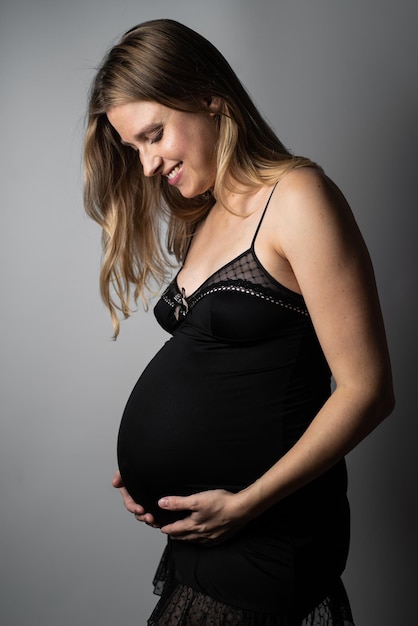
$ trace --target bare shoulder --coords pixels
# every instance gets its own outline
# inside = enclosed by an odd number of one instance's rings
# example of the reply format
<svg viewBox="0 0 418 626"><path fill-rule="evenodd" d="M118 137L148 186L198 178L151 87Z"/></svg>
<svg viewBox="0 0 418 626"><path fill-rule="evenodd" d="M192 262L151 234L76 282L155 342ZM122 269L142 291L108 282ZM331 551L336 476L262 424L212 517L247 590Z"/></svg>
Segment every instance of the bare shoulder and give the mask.
<svg viewBox="0 0 418 626"><path fill-rule="evenodd" d="M335 241L341 241L357 240L360 235L352 212L343 194L336 184L325 175L321 170L311 167L305 167L288 171L279 182L272 198L272 231L275 237L277 250L286 256L292 246L297 245L305 246L307 242L315 241L320 245L320 241L328 236Z"/></svg>
<svg viewBox="0 0 418 626"><path fill-rule="evenodd" d="M314 186L319 187L324 184L326 180L328 180L324 173L320 168L306 166L302 167L298 167L287 170L279 181L280 187L285 188L289 191L292 190L296 191L305 189Z"/></svg>
<svg viewBox="0 0 418 626"><path fill-rule="evenodd" d="M312 167L305 167L289 170L279 182L276 191L276 198L280 202L282 210L285 214L289 208L294 212L298 206L306 211L318 209L319 207L338 210L339 209L348 209L348 204L341 191L336 184L319 169Z"/></svg>

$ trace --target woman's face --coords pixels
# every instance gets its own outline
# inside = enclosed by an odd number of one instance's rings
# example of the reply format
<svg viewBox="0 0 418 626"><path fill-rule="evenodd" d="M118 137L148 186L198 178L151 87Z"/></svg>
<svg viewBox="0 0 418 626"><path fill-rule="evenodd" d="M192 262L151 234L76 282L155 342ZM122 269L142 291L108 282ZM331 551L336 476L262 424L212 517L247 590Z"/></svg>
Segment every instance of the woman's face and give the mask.
<svg viewBox="0 0 418 626"><path fill-rule="evenodd" d="M176 186L184 197L189 198L199 195L213 187L216 175L216 145L218 137L218 126L215 116L215 101L204 105L207 110L197 113L181 112L157 103L148 101L137 101L112 107L107 112L108 120L120 136L121 142L139 152L139 157L145 176L164 176L170 185Z"/></svg>

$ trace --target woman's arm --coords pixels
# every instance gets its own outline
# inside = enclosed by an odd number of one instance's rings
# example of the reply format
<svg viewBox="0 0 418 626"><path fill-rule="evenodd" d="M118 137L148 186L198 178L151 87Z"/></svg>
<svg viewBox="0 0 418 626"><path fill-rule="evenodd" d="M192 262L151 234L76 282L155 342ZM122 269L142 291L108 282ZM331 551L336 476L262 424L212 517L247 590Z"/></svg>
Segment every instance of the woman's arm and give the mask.
<svg viewBox="0 0 418 626"><path fill-rule="evenodd" d="M312 170L299 170L292 173L279 184L275 226L277 251L287 259L292 268L308 308L319 340L335 380L336 388L299 441L276 465L247 490L247 506L254 512L263 510L327 470L367 436L393 410L394 402L390 364L383 322L372 267L366 247L350 210L340 191L328 179Z"/></svg>

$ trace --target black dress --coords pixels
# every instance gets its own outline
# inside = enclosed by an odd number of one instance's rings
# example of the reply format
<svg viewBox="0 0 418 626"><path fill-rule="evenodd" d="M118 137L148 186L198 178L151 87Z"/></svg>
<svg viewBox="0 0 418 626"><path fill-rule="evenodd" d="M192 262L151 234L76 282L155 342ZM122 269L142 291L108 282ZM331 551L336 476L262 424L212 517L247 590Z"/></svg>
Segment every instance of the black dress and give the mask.
<svg viewBox="0 0 418 626"><path fill-rule="evenodd" d="M330 371L318 341L302 296L281 285L266 271L256 256L254 245L266 211L267 203L250 248L217 271L186 299L174 279L154 308L158 322L172 335L143 372L131 394L122 419L118 440L118 460L123 482L133 498L163 524L180 515L162 511L156 503L161 496L186 495L219 487L235 493L252 483L293 446L330 395ZM156 578L157 592L164 592L148 624L177 626L223 625L286 626L292 624L339 626L352 624L349 605L340 578L345 566L349 541L349 509L346 495L347 483L345 461L341 461L319 478L269 509L230 539L212 547L170 539Z"/></svg>

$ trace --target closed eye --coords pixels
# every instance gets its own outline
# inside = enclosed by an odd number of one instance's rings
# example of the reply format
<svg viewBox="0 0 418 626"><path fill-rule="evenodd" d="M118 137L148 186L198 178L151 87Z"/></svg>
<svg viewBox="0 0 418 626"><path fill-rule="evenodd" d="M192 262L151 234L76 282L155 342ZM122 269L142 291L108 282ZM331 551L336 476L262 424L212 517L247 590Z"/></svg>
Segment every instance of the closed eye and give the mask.
<svg viewBox="0 0 418 626"><path fill-rule="evenodd" d="M159 127L147 137L144 132L136 134L135 138L138 142L148 140L152 144L156 143L162 139L163 135L163 127ZM137 153L139 153L139 150L136 145L132 144L121 139L122 145L126 146L132 149Z"/></svg>
<svg viewBox="0 0 418 626"><path fill-rule="evenodd" d="M127 142L125 142L121 140L120 143L124 146L129 148L133 150L134 152L139 153L139 149L134 145Z"/></svg>
<svg viewBox="0 0 418 626"><path fill-rule="evenodd" d="M156 143L162 139L163 135L163 128L159 128L156 132L150 139L150 143L152 144Z"/></svg>

